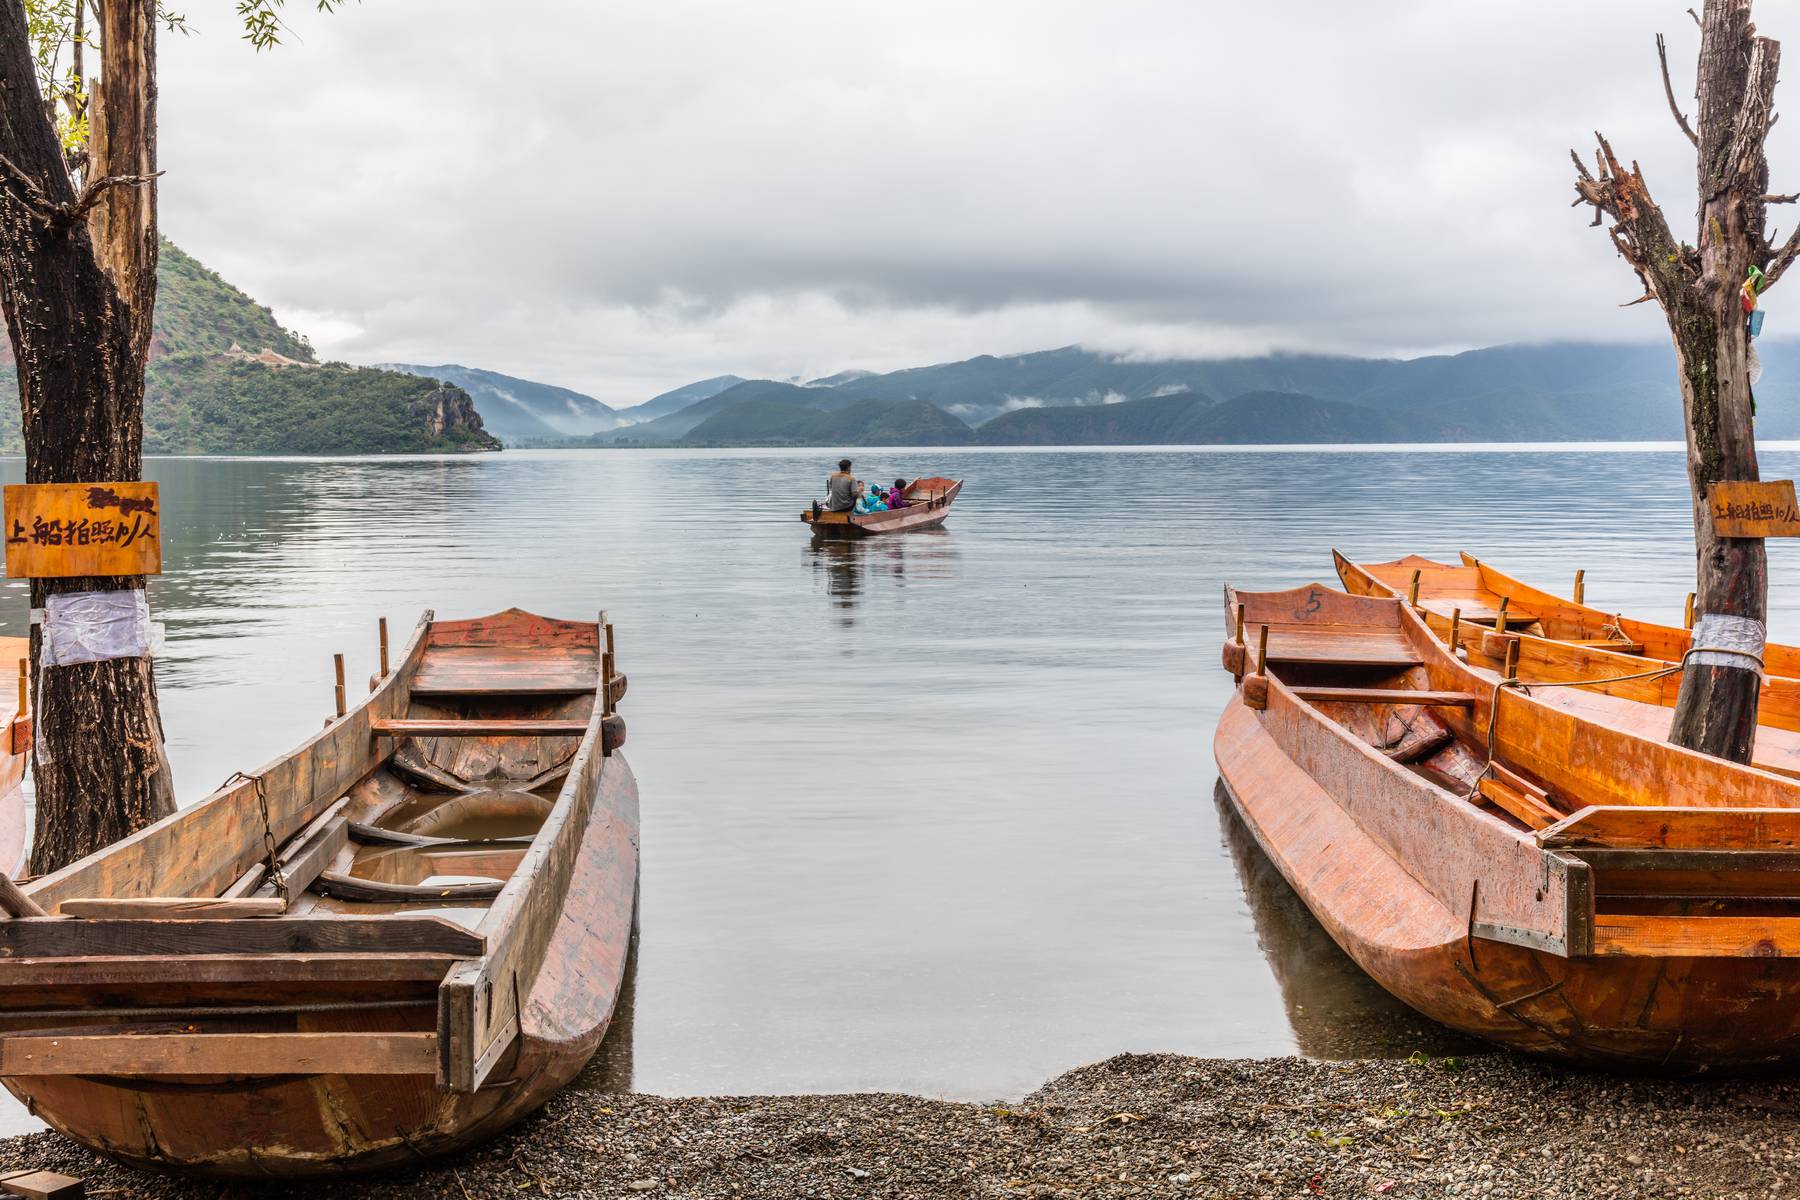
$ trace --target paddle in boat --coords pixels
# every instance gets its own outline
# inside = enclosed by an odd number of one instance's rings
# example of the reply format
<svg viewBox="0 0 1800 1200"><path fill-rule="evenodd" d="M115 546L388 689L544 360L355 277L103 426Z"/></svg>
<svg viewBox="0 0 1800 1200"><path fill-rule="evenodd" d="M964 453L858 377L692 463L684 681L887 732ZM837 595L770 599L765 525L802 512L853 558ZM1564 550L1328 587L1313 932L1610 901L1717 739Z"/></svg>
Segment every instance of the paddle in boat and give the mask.
<svg viewBox="0 0 1800 1200"><path fill-rule="evenodd" d="M1472 670L1398 598L1352 596L1318 584L1281 593L1226 592L1225 665L1239 680L1215 735L1215 753L1230 800L1263 850L1338 944L1388 991L1445 1025L1518 1049L1586 1063L1676 1072L1779 1069L1800 1062L1800 783L1628 733Z"/></svg>
<svg viewBox="0 0 1800 1200"><path fill-rule="evenodd" d="M239 1177L300 1176L383 1167L453 1150L487 1137L538 1107L589 1060L608 1026L626 963L635 910L639 803L614 706L626 683L614 670L610 624L550 620L514 609L481 620L437 621L427 612L392 671L385 648L370 695L296 750L105 850L30 883L0 886L0 1067L6 1086L60 1133L137 1167Z"/></svg>
<svg viewBox="0 0 1800 1200"><path fill-rule="evenodd" d="M809 525L815 537L839 539L939 528L947 519L949 508L960 493L962 481L937 476L915 480L905 488L903 493L909 503L903 508L866 514L826 511L817 505L801 513L801 520Z"/></svg>

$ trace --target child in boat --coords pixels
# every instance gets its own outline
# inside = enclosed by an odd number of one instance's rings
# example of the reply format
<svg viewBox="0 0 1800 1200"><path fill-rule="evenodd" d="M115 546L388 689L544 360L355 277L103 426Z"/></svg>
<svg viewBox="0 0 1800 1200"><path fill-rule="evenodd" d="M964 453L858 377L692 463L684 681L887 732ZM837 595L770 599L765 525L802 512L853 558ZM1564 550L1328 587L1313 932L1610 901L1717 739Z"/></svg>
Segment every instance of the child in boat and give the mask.
<svg viewBox="0 0 1800 1200"><path fill-rule="evenodd" d="M872 488L857 498L854 513L861 515L869 515L878 511L885 511L884 507L877 507L880 503L876 493L878 489Z"/></svg>
<svg viewBox="0 0 1800 1200"><path fill-rule="evenodd" d="M888 494L887 502L890 509L906 508L909 504L905 496L906 482L903 478L897 478L894 483L893 488Z"/></svg>

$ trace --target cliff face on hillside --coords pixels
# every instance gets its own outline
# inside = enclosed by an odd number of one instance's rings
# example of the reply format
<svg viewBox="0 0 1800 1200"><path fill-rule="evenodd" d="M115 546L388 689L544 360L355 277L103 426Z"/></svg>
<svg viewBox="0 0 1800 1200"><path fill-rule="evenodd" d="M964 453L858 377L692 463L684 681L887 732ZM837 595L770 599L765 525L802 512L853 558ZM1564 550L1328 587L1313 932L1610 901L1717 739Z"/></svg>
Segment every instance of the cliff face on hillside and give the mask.
<svg viewBox="0 0 1800 1200"><path fill-rule="evenodd" d="M453 453L501 449L499 441L486 431L472 399L462 389L400 372L319 363L307 339L283 328L270 311L166 240L160 246L151 360L146 377L144 450L148 453L314 454ZM0 453L22 452L20 405L10 344L0 324Z"/></svg>

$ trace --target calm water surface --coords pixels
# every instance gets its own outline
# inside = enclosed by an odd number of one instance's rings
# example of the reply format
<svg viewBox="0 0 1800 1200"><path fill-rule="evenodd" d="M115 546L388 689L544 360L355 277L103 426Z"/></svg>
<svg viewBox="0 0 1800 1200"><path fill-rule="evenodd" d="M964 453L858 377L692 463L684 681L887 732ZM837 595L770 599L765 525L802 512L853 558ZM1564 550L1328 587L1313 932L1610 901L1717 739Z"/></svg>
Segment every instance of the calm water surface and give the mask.
<svg viewBox="0 0 1800 1200"><path fill-rule="evenodd" d="M189 801L314 732L332 703L331 652L346 651L354 680L374 670L376 617L404 632L427 606L448 618L519 606L563 618L610 612L632 688L624 706L644 806L641 935L629 1012L594 1083L665 1093L897 1090L975 1099L1019 1095L1064 1069L1124 1050L1168 1050L1215 1056L1400 1054L1452 1044L1446 1033L1408 1016L1350 967L1215 800L1210 734L1230 687L1218 665L1223 581L1268 589L1331 578L1330 548L1373 559L1469 550L1558 588L1585 567L1590 603L1677 623L1691 578L1691 529L1681 454L1674 449L1484 448L860 453L859 473L873 480L938 472L968 480L946 532L813 547L797 518L838 452L519 452L445 460L157 460L148 469L164 486L166 562L151 599L168 632L159 672L178 792ZM1771 546L1773 635L1800 641L1800 547ZM7 584L0 633L25 633L25 593ZM1800 474L1800 450L1765 451L1766 476Z"/></svg>

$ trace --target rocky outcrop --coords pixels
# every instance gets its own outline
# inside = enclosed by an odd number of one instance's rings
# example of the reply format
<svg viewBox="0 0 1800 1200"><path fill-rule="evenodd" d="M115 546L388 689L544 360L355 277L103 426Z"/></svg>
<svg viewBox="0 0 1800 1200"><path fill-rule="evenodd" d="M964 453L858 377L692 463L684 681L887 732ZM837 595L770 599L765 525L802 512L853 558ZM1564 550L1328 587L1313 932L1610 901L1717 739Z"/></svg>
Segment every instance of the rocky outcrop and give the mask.
<svg viewBox="0 0 1800 1200"><path fill-rule="evenodd" d="M430 437L434 440L447 439L461 444L461 448L473 451L502 449L501 443L484 429L482 419L470 396L460 388L446 385L436 388L419 401Z"/></svg>

